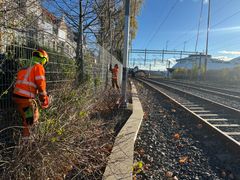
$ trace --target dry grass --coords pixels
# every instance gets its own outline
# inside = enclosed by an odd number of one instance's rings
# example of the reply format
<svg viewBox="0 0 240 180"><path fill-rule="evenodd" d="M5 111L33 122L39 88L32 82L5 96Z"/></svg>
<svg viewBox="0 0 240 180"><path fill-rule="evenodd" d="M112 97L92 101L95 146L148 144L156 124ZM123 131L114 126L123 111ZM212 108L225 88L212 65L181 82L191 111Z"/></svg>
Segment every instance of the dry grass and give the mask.
<svg viewBox="0 0 240 180"><path fill-rule="evenodd" d="M0 176L4 179L70 179L74 178L81 179L100 179L107 161L106 158L111 151L114 138L114 128L119 119L113 116L115 102L116 102L120 94L110 89L105 89L102 91L92 93L92 91L88 85L74 90L70 85L61 91L52 93L54 99L50 108L41 112L41 118L39 123L32 128L32 132L33 140L24 146L20 141L14 146L10 147L1 147L0 163L1 167Z"/></svg>

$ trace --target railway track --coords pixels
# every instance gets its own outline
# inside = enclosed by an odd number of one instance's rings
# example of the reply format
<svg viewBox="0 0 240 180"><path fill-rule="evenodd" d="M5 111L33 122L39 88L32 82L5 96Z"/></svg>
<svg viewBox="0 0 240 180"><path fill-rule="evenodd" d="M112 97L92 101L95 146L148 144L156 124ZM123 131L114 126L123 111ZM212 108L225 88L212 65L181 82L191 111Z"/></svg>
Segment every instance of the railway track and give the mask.
<svg viewBox="0 0 240 180"><path fill-rule="evenodd" d="M230 149L239 154L240 150L240 111L231 107L215 102L209 99L198 96L188 92L183 91L183 90L166 85L155 81L149 80L137 79L140 81L155 89L162 94L166 96L171 100L183 108L188 112L195 116L198 120L200 122L211 131L217 134L219 138L223 140L229 147Z"/></svg>
<svg viewBox="0 0 240 180"><path fill-rule="evenodd" d="M173 85L179 86L185 88L197 90L203 92L205 92L209 94L218 95L218 96L230 99L237 101L239 101L240 99L240 92L238 91L234 91L232 90L219 88L206 85L200 85L191 83L179 82L174 81L170 80L161 80L163 79L157 81L161 82L166 83Z"/></svg>

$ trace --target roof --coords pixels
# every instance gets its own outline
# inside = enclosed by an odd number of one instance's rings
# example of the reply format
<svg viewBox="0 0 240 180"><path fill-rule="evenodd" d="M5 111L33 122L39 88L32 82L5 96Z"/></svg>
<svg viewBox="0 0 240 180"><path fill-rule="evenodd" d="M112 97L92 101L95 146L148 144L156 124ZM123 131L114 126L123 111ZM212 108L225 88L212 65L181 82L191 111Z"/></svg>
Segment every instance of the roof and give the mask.
<svg viewBox="0 0 240 180"><path fill-rule="evenodd" d="M42 12L44 16L48 17L50 21L54 24L58 23L57 22L57 20L56 16L55 16L46 9L44 8L42 8Z"/></svg>
<svg viewBox="0 0 240 180"><path fill-rule="evenodd" d="M239 57L232 59L230 62L234 64L240 64L240 57Z"/></svg>
<svg viewBox="0 0 240 180"><path fill-rule="evenodd" d="M208 57L207 65L207 69L210 70L216 70L228 68L233 68L237 65L235 63L231 63L231 61L225 61L214 58L211 58L210 54ZM185 58L179 59L178 58L177 63L171 68L180 68L191 69L195 66L199 66L199 59L200 61L199 55L197 56L193 55L195 56L190 55L190 56ZM202 66L204 65L205 61L205 55L202 59L201 57L201 62ZM240 63L240 56L239 59L234 60Z"/></svg>

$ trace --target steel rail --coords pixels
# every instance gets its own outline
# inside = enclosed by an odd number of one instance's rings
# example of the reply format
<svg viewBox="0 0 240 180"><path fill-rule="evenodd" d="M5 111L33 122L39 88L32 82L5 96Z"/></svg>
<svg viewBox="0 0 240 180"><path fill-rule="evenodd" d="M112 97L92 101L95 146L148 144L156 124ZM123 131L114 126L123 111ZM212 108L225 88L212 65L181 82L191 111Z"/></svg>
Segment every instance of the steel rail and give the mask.
<svg viewBox="0 0 240 180"><path fill-rule="evenodd" d="M226 90L218 88L210 87L208 86L204 86L192 84L182 82L178 82L172 81L160 80L163 82L167 82L168 84L172 84L188 88L194 89L199 91L206 92L211 94L218 95L223 97L230 98L230 99L239 101L240 99L240 92ZM205 89L206 88L208 89ZM211 89L213 90L210 90Z"/></svg>
<svg viewBox="0 0 240 180"><path fill-rule="evenodd" d="M238 96L240 96L240 88L237 92L237 90L232 90L224 88L214 87L211 85L203 84L199 84L187 82L179 81L181 82L174 80L167 80L163 79L163 81L173 82L176 83L183 84L191 86L194 85L192 86L206 88L216 91L218 91L224 93L233 95ZM231 87L234 88L238 88L236 87Z"/></svg>
<svg viewBox="0 0 240 180"><path fill-rule="evenodd" d="M195 95L191 93L185 92L179 89L168 86L151 80L136 79L146 84L157 91L162 94L176 104L194 116L201 123L209 130L213 132L229 146L229 149L233 150L235 153L239 154L240 150L240 124L239 120L240 116L240 111L238 110L202 97ZM170 91L176 94L186 101L186 99L190 103L182 102L173 98L164 92L159 89L159 87ZM235 132L227 131L226 132L226 128L236 128Z"/></svg>

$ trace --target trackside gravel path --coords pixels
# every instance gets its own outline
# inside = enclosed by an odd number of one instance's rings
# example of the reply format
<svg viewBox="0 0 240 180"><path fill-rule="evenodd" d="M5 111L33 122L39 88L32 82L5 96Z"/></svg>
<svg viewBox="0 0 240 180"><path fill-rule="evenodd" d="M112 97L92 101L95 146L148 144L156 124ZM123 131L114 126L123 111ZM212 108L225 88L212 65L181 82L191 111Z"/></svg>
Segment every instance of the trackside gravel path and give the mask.
<svg viewBox="0 0 240 180"><path fill-rule="evenodd" d="M239 159L232 157L228 151L220 141L215 136L204 129L201 124L196 123L193 118L184 111L179 109L164 97L159 95L159 93L136 81L135 82L145 115L135 145L135 161L142 161L144 165L143 171L137 174L137 179L182 179L186 180L194 179L198 180L239 179L240 165Z"/></svg>

